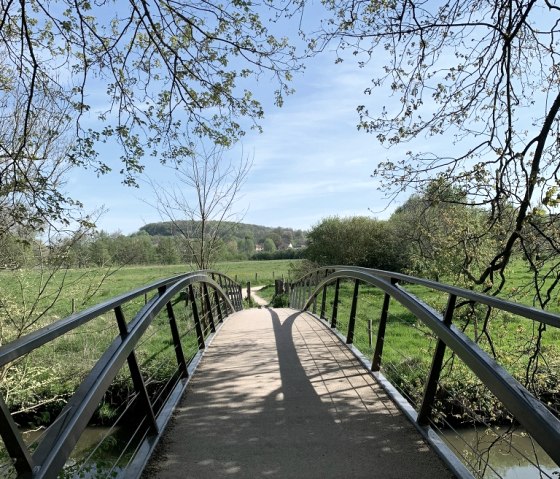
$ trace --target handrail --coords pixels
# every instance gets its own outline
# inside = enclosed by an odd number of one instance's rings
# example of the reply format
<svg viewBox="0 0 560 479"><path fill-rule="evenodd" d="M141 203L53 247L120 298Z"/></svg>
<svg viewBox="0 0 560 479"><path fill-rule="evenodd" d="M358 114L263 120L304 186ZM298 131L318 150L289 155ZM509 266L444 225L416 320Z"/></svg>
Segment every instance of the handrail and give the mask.
<svg viewBox="0 0 560 479"><path fill-rule="evenodd" d="M363 271L387 279L392 282L404 282L421 286L425 286L429 288L464 298L471 301L492 307L545 324L560 328L560 315L541 309L506 300L495 296L491 296L471 290L441 283L435 281L394 272L361 267L334 265L336 266L321 267L295 281L292 285L296 285L305 280L309 280L319 272L337 271L341 270L358 271Z"/></svg>
<svg viewBox="0 0 560 479"><path fill-rule="evenodd" d="M0 348L0 366L4 366L37 348L92 320L109 311L114 311L120 333L113 341L78 387L59 415L57 420L48 429L32 455L25 445L21 435L9 412L4 399L0 396L0 433L19 477L46 478L57 477L112 381L127 361L137 394L142 400L151 430L151 450L155 444L153 438L159 434L160 427L167 419L156 417L134 354L135 347L159 312L166 307L178 362L178 379L174 389L183 391L188 373L179 336L171 299L180 292L187 291L196 327L200 351L205 348L204 335L196 303L194 284L201 284L201 301L212 332L215 332L214 309L217 314L217 321L221 322L226 316L242 309L241 287L228 277L215 271L203 271L184 274L158 281L123 294L42 328ZM151 292L156 293L127 325L121 307L134 299ZM177 401L181 394L170 394Z"/></svg>
<svg viewBox="0 0 560 479"><path fill-rule="evenodd" d="M346 342L352 344L359 284L370 284L385 293L385 297L374 354L371 364L371 371L379 372L385 336L385 327L390 298L396 300L432 331L439 340L432 361L432 366L426 382L421 408L416 418L419 425L428 426L435 395L436 387L442 367L443 357L446 347L450 348L515 417L556 463L560 465L560 420L549 409L464 333L451 323L457 297L513 313L526 318L560 328L560 315L468 290L402 274L358 267L331 266L317 269L291 284L290 306L306 311L312 307L315 314L317 300L321 295L321 318L324 318L327 286L335 283L335 293L331 327L335 327L337 322L338 294L341 280L355 280L355 285ZM448 294L448 305L444 315L437 312L400 286L399 282L425 286Z"/></svg>

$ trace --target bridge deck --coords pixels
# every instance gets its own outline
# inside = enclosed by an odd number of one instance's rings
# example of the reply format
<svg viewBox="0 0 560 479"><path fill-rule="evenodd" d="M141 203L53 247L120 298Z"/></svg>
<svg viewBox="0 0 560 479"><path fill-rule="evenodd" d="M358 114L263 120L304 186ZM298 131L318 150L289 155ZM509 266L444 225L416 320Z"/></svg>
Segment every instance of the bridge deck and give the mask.
<svg viewBox="0 0 560 479"><path fill-rule="evenodd" d="M256 309L235 314L224 325L207 351L163 439L145 473L145 477L174 478L266 477L277 478L381 477L386 478L442 478L453 476L348 349L323 325L308 314L289 309Z"/></svg>

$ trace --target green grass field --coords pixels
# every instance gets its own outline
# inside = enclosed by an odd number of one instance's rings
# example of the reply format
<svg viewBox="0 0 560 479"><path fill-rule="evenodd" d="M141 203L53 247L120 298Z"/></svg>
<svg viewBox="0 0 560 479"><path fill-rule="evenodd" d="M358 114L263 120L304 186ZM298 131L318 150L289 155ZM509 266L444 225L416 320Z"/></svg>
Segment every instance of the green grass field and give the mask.
<svg viewBox="0 0 560 479"><path fill-rule="evenodd" d="M77 311L159 279L185 273L187 269L179 264L170 266L126 267L105 272L98 270L79 270L59 271L50 281L38 271L0 272L0 294L2 299L3 327L0 332L2 343L14 339L13 331L24 334L72 313L72 303ZM11 376L8 383L20 383L24 387L10 392L9 403L24 406L50 394L63 395L75 387L76 378L82 377L118 333L113 315L105 315L54 342L49 348L42 348L29 356L26 361L25 375L21 377ZM385 341L383 364L388 375L402 386L403 391L415 402L422 391L436 341L429 329L421 324L404 308L392 301ZM496 313L488 330L488 337L479 334L480 324L475 320L459 316L454 321L488 353L498 352L496 358L516 377L523 382L527 373L527 359L531 346L535 344L536 330L531 322ZM274 290L274 279L289 277L294 260L224 262L215 266L215 270L225 273L245 287L248 280L253 285L265 285L259 296L271 301ZM381 309L382 295L376 288L363 286L361 291L356 320L354 343L366 356L372 356ZM534 378L543 386L550 378L550 369L558 367L560 331L550 327L543 335L540 353L541 363ZM154 358L164 345L171 346L165 329L148 338L138 351L139 358ZM338 317L338 328L345 335L348 322L353 284L342 283ZM446 295L420 287L410 286L409 290L436 309L442 311L446 303ZM531 274L519 266L515 278L508 287L506 295L522 291ZM143 297L124 308L129 320L143 305ZM48 371L50 380L46 378L46 368L41 366L54 354L64 358ZM448 374L457 384L466 372L459 364ZM326 316L331 316L333 304L333 288L328 289ZM190 353L196 351L196 337L185 336ZM369 340L368 321L372 321L372 346ZM531 305L531 297L526 293L520 297ZM52 304L45 314L40 314L43 307ZM35 305L34 298L40 293L40 299ZM151 371L161 366L150 366ZM34 383L32 395L28 393Z"/></svg>
<svg viewBox="0 0 560 479"><path fill-rule="evenodd" d="M4 271L0 272L0 298L5 313L15 318L7 322L21 323L24 317L36 315L48 308L47 312L34 323L30 330L68 315L72 313L72 307L78 311L159 279L174 276L189 271L188 267L181 265L164 265L160 266L138 266L109 269L74 269L57 271L50 277L48 273L36 270ZM276 260L272 261L252 261L220 263L215 266L215 270L226 274L245 287L248 280L254 285L273 284L275 278L288 278L291 264L300 260Z"/></svg>
<svg viewBox="0 0 560 479"><path fill-rule="evenodd" d="M127 267L105 270L91 269L60 270L53 273L46 270L0 271L0 312L1 318L0 345L71 314L73 309L79 311L126 292L158 280L187 272L189 268L179 265L169 266ZM0 370L2 377L0 385L5 399L12 409L21 411L19 417L23 422L48 423L52 412L57 410L119 333L113 313L106 313L29 354L14 366ZM175 364L166 311L158 315L135 352L149 382L156 386ZM292 260L221 263L213 269L227 274L245 287L247 280L254 285L273 284L275 278L288 277ZM197 340L192 317L183 316L187 310L175 307L177 319L180 324L186 356L191 357L197 352ZM145 299L140 297L123 306L126 319L130 320L143 306ZM127 369L123 371L116 380L116 389L126 391L129 382ZM39 410L38 417L22 419L35 405L47 401Z"/></svg>

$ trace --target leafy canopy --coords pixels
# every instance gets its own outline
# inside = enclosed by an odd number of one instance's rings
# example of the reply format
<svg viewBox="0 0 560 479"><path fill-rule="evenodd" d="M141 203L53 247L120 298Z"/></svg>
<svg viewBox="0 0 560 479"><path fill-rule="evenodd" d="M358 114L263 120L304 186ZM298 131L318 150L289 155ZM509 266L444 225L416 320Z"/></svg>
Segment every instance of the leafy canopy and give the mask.
<svg viewBox="0 0 560 479"><path fill-rule="evenodd" d="M358 107L359 119L358 128L375 135L383 145L396 148L386 161L380 162L375 172L390 195L396 195L408 188L419 189L436 178L465 192L463 203L484 207L491 212L485 229L502 240L499 247L473 282L499 291L505 283L505 270L519 248L530 262L531 240L540 236L550 253L560 257L560 244L553 232L558 229L560 146L560 94L557 87L560 82L560 7L547 0L449 0L438 2L324 0L323 4L330 15L309 41L311 50L321 51L331 42L341 52L339 61L349 58L344 51L354 54L362 68L371 68L372 80L364 92L372 98ZM553 261L534 269L536 290L544 290L547 279L559 277L559 262ZM539 227L543 215L549 217L545 228ZM403 145L409 142L411 150L404 155ZM540 304L551 298L549 291Z"/></svg>
<svg viewBox="0 0 560 479"><path fill-rule="evenodd" d="M189 143L176 145L176 140L184 134L203 136L220 145L228 145L244 133L238 118L247 116L255 126L263 114L262 106L250 91L257 76L265 74L267 82L272 76L276 83L276 103L281 104L284 95L290 91L288 84L292 71L300 66L286 39L274 36L261 18L262 8L245 1L235 1L223 4L204 1L147 0L141 1L112 0L51 2L44 0L4 2L0 19L0 49L3 58L0 70L0 83L3 89L18 88L22 91L22 145L31 141L31 124L38 111L38 100L42 91L56 92L62 109L73 119L76 141L71 157L75 164L92 165L100 172L107 172L111 167L107 160L98 157L99 144L106 142L116 143L119 148L125 182L135 184L134 175L143 169L142 158L150 154L161 159L189 156ZM13 71L18 85L8 84Z"/></svg>

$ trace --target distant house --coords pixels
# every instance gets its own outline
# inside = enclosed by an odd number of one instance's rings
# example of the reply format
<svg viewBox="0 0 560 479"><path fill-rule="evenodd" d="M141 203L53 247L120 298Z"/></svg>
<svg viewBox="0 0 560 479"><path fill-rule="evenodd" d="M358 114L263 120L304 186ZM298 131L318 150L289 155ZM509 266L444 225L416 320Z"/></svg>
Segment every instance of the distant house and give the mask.
<svg viewBox="0 0 560 479"><path fill-rule="evenodd" d="M263 244L256 244L255 247L255 251L257 252L261 252L265 249L264 248Z"/></svg>

